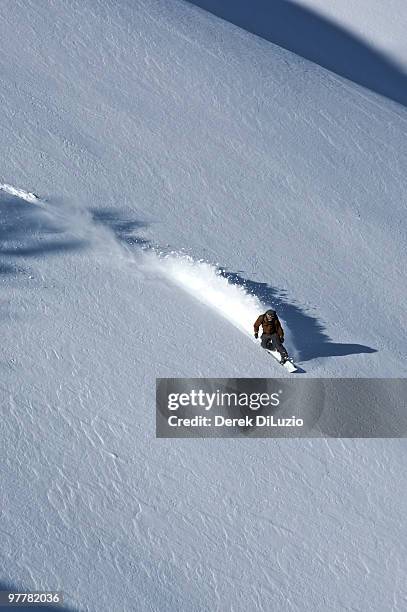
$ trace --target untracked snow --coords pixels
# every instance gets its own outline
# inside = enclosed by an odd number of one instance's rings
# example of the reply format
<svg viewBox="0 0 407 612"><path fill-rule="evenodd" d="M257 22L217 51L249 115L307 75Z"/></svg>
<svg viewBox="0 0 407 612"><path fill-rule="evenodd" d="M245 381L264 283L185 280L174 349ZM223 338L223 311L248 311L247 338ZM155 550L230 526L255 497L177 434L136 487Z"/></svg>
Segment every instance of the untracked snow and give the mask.
<svg viewBox="0 0 407 612"><path fill-rule="evenodd" d="M302 377L406 377L406 270L407 108L180 0L59 0L3 0L0 4L0 280L1 520L0 581L2 588L64 590L66 610L252 611L405 610L407 605L405 576L406 450L403 440L160 440L155 438L155 381L157 377L257 377L290 376L250 338L254 319L269 306L276 308L284 324L287 347L303 369ZM358 0L358 15L369 4Z"/></svg>

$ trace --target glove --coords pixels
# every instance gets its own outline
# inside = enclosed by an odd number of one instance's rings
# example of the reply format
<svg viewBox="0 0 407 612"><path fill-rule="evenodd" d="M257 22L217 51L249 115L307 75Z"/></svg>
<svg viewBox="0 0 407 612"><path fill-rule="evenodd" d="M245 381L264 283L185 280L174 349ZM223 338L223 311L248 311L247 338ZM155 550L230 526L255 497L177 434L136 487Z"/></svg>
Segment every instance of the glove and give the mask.
<svg viewBox="0 0 407 612"><path fill-rule="evenodd" d="M254 335L255 338L258 339L258 334L257 331Z"/></svg>
<svg viewBox="0 0 407 612"><path fill-rule="evenodd" d="M284 343L284 336L283 336L280 338L280 342L283 343Z"/></svg>

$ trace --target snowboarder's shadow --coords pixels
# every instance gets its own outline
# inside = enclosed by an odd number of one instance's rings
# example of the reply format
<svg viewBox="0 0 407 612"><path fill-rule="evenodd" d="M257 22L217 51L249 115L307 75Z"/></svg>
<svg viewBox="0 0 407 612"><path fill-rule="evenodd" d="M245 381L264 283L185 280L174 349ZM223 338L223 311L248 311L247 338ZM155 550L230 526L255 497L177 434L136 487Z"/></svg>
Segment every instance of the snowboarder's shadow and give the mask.
<svg viewBox="0 0 407 612"><path fill-rule="evenodd" d="M224 271L220 273L233 284L243 287L250 293L254 295L265 304L274 306L288 326L297 351L295 358L303 362L319 357L343 356L347 355L369 353L376 353L376 349L363 345L350 343L350 344L333 342L325 331L322 323L316 318L297 305L289 302L285 291L274 288L268 284L252 281L243 277L238 273Z"/></svg>

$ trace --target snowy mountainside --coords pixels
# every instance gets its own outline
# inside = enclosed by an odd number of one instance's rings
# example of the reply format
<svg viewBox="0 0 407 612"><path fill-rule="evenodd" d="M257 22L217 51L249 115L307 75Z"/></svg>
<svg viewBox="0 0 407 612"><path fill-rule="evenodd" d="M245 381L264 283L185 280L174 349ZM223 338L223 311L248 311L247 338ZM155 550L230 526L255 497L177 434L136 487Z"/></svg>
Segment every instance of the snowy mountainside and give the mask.
<svg viewBox="0 0 407 612"><path fill-rule="evenodd" d="M364 375L393 375L405 370L401 360L403 328L398 319L403 301L401 276L405 223L404 181L406 162L404 142L406 126L404 109L361 91L292 55L219 21L214 29L210 16L177 3L171 6L140 3L135 11L124 2L108 21L104 17L110 6L103 2L63 15L63 27L45 2L24 6L14 2L11 12L17 20L25 47L34 51L18 63L19 85L6 81L9 93L5 106L4 180L48 194L67 197L88 207L101 200L104 207L128 207L131 219L143 218L152 225L148 238L161 245L187 249L192 256L214 262L255 282L265 282L284 291L290 302L313 310L334 341L364 345L381 351L359 371ZM365 323L371 318L369 304L379 304L385 330L392 329L391 338L368 329ZM344 374L353 368L353 357L345 356L340 360L315 371ZM17 49L8 33L3 43L10 56L8 70L16 72ZM34 157L25 144L35 137L41 141L41 151ZM232 31L221 49L215 33L223 36ZM24 139L15 141L22 121L25 126ZM140 28L147 28L149 39L136 35ZM34 36L36 29L44 27L45 34ZM77 17L81 26L68 28ZM154 57L162 47L169 52ZM191 207L194 219L191 232Z"/></svg>
<svg viewBox="0 0 407 612"><path fill-rule="evenodd" d="M0 482L2 546L0 554L1 582L25 589L62 589L68 610L304 610L349 609L402 610L406 602L403 562L406 555L403 526L407 503L404 482L405 446L401 440L155 440L155 377L261 377L289 375L260 351L250 334L254 316L269 305L277 307L286 329L287 345L306 371L302 376L405 376L406 147L407 109L182 1L4 0L0 5L0 126L1 132L0 207L2 371L0 436L3 458Z"/></svg>

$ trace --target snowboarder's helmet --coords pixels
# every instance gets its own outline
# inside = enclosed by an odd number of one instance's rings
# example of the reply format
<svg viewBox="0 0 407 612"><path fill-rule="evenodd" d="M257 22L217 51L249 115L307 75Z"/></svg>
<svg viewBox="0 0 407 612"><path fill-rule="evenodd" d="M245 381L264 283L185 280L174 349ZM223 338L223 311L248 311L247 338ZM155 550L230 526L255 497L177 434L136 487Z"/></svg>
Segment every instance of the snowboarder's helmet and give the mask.
<svg viewBox="0 0 407 612"><path fill-rule="evenodd" d="M265 312L266 316L271 318L275 318L277 313L276 312L276 311L271 309Z"/></svg>

